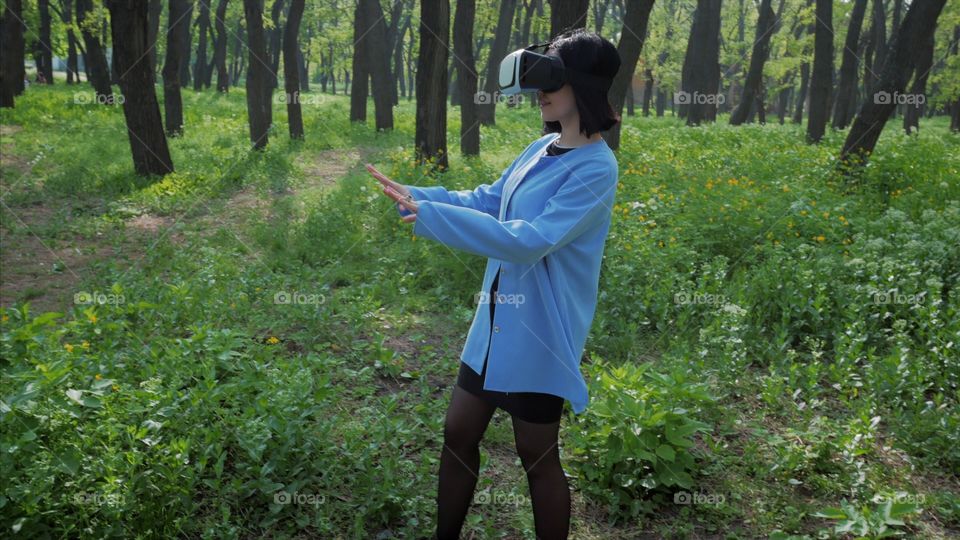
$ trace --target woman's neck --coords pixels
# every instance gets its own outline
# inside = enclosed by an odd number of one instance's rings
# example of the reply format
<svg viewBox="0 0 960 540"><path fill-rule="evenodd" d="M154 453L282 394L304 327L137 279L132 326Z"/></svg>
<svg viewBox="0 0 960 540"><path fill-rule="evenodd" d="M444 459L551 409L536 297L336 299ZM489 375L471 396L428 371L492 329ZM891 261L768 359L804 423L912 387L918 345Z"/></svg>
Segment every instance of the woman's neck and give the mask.
<svg viewBox="0 0 960 540"><path fill-rule="evenodd" d="M554 143L564 147L578 147L598 141L602 138L600 133L598 132L589 137L579 132L579 119L577 118L570 122L565 123L561 120L561 135Z"/></svg>

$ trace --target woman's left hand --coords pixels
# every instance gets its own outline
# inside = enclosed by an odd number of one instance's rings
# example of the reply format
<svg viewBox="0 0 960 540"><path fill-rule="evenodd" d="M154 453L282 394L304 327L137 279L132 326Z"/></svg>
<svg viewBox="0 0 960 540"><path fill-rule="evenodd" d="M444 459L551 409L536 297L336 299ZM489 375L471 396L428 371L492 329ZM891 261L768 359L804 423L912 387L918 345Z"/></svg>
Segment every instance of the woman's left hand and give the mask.
<svg viewBox="0 0 960 540"><path fill-rule="evenodd" d="M386 195L411 212L412 214L402 217L403 222L412 222L416 220L416 214L418 210L418 205L410 194L403 195L394 188L395 182L393 182L371 165L367 164L367 169L383 186L382 192Z"/></svg>

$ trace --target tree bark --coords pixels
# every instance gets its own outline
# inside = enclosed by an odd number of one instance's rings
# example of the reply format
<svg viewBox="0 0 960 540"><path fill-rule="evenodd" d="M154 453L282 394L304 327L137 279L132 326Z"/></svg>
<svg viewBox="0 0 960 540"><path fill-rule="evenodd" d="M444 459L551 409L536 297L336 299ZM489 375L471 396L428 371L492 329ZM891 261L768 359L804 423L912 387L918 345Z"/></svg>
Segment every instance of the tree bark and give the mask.
<svg viewBox="0 0 960 540"><path fill-rule="evenodd" d="M475 68L475 60L473 50L473 29L475 21L475 0L458 0L454 18L453 36L454 42L454 56L456 60L457 82L461 98L460 111L461 118L460 141L460 147L462 155L480 155L480 145L479 122L475 97L477 92L478 78Z"/></svg>
<svg viewBox="0 0 960 540"><path fill-rule="evenodd" d="M38 0L38 9L40 21L39 36L39 43L41 63L37 65L37 70L43 77L46 84L53 85L53 69L52 62L53 56L50 39L52 18L50 12L49 0Z"/></svg>
<svg viewBox="0 0 960 540"><path fill-rule="evenodd" d="M359 0L354 13L353 55L350 94L350 121L366 122L367 104L369 88L369 70L368 61L369 56L366 51L367 41L363 39L368 27L365 20L365 10ZM328 62L332 62L332 58L328 58Z"/></svg>
<svg viewBox="0 0 960 540"><path fill-rule="evenodd" d="M912 1L899 29L893 36L888 59L875 87L876 91L872 98L865 101L854 121L843 147L840 157L840 161L846 172L851 172L849 165L862 166L873 151L886 122L896 105L893 96L902 93L911 74L914 70L925 35L934 33L937 20L944 6L946 0Z"/></svg>
<svg viewBox="0 0 960 540"><path fill-rule="evenodd" d="M203 87L206 80L207 58L207 37L210 27L210 7L209 0L201 0L199 15L197 20L198 32L198 40L196 61L194 65L193 82L194 91L200 91Z"/></svg>
<svg viewBox="0 0 960 540"><path fill-rule="evenodd" d="M164 99L165 122L167 134L172 137L181 136L183 128L183 117L180 76L182 72L181 65L182 60L181 54L184 49L183 42L186 38L187 15L189 7L185 0L170 0L168 16L166 57L162 71Z"/></svg>
<svg viewBox="0 0 960 540"><path fill-rule="evenodd" d="M719 41L721 0L698 0L696 10L694 14L688 46L682 70L682 92L679 96L684 103L677 103L686 106L686 123L690 126L698 125L705 121L711 122L715 120L719 95L720 74L719 61Z"/></svg>
<svg viewBox="0 0 960 540"><path fill-rule="evenodd" d="M259 150L265 148L268 143L268 134L272 120L271 97L271 74L263 26L263 5L262 0L244 0L244 9L248 39L248 73L246 79L246 95L250 133L250 138L254 149Z"/></svg>
<svg viewBox="0 0 960 540"><path fill-rule="evenodd" d="M777 31L779 26L771 5L771 0L761 0L756 35L750 62L740 101L737 107L730 116L730 125L740 125L746 121L752 110L762 110L764 103L760 98L764 64L769 56L771 36Z"/></svg>
<svg viewBox="0 0 960 540"><path fill-rule="evenodd" d="M114 60L120 73L119 84L123 97L123 106L135 170L138 175L164 175L174 170L162 124L159 107L155 93L155 75L149 62L140 62L150 46L149 39L148 5L140 0L107 0L107 6L110 11Z"/></svg>
<svg viewBox="0 0 960 540"><path fill-rule="evenodd" d="M97 103L106 104L113 104L110 72L100 40L89 28L82 24L92 10L92 0L77 0L77 24L81 27L81 32L86 48L84 59L85 63L89 68L89 79L95 91Z"/></svg>
<svg viewBox="0 0 960 540"><path fill-rule="evenodd" d="M589 4L589 0L550 0L551 12L551 39L566 30L577 28L585 28L587 23L587 15Z"/></svg>
<svg viewBox="0 0 960 540"><path fill-rule="evenodd" d="M283 39L284 77L289 132L291 139L304 139L304 134L300 99L299 64L297 57L299 51L298 42L299 28L304 10L304 0L292 0L287 18Z"/></svg>
<svg viewBox="0 0 960 540"><path fill-rule="evenodd" d="M617 47L621 61L621 65L613 81L608 93L609 102L615 113L622 114L624 104L627 94L631 89L633 77L646 37L649 18L655 0L627 0L623 22L623 27ZM621 122L617 122L611 129L602 134L608 145L613 150L618 150L620 141Z"/></svg>
<svg viewBox="0 0 960 540"><path fill-rule="evenodd" d="M160 22L163 5L162 0L149 0L148 9L148 22L149 26L148 41L149 46L148 59L151 67L151 71L156 75L157 59L157 46Z"/></svg>
<svg viewBox="0 0 960 540"><path fill-rule="evenodd" d="M393 104L392 81L389 64L390 57L387 53L390 49L387 38L387 30L379 0L360 0L360 5L364 12L363 18L366 23L366 35L362 38L367 42L364 48L367 55L367 64L370 70L375 109L375 124L376 130L393 130Z"/></svg>
<svg viewBox="0 0 960 540"><path fill-rule="evenodd" d="M447 55L448 57L450 13L448 0L421 0L420 27L419 31L420 43L416 77L416 100L415 159L418 164L424 164L431 159L434 167L443 170L448 168L446 137Z"/></svg>
<svg viewBox="0 0 960 540"><path fill-rule="evenodd" d="M271 90L278 88L278 75L281 44L282 28L280 22L285 0L275 0L271 12L271 17L273 25L273 29L269 33L269 40L270 76L269 81Z"/></svg>
<svg viewBox="0 0 960 540"><path fill-rule="evenodd" d="M812 76L810 84L810 104L808 116L807 137L808 142L815 143L819 142L823 136L830 108L829 104L832 85L833 53L832 0L816 0L816 12L814 56L814 62Z"/></svg>
<svg viewBox="0 0 960 540"><path fill-rule="evenodd" d="M191 75L190 62L192 50L192 22L194 6L193 0L187 0L187 13L185 17L181 22L185 22L184 36L181 43L179 76L180 78L180 84L182 88L186 88L190 86L191 80ZM202 0L205 2L209 0Z"/></svg>
<svg viewBox="0 0 960 540"><path fill-rule="evenodd" d="M906 134L910 134L914 131L919 131L919 119L924 112L926 85L931 70L933 66L934 46L934 31L923 34L921 43L917 44L917 54L914 80L906 100L904 112L903 124Z"/></svg>
<svg viewBox="0 0 960 540"><path fill-rule="evenodd" d="M229 91L230 79L227 67L227 40L228 38L225 21L227 4L228 0L220 0L216 12L215 26L217 35L214 47L214 62L217 72L217 92L226 93Z"/></svg>
<svg viewBox="0 0 960 540"><path fill-rule="evenodd" d="M856 51L858 46L860 33L868 0L855 0L852 12L845 43L840 71L840 80L837 90L837 94L833 110L832 128L837 129L845 129L852 119L857 96L858 58Z"/></svg>
<svg viewBox="0 0 960 540"><path fill-rule="evenodd" d="M21 0L7 0L4 5L2 16L0 20L0 46L4 52L0 56L0 107L11 108L15 106L15 96L19 95L18 84L23 85L23 77L21 71L23 64L24 38L22 20L22 9Z"/></svg>
<svg viewBox="0 0 960 540"><path fill-rule="evenodd" d="M477 105L479 119L483 125L494 125L497 96L499 95L498 76L500 62L507 53L513 17L516 6L516 0L501 0L497 27L488 57L486 75L484 83L484 93L477 94L479 101Z"/></svg>

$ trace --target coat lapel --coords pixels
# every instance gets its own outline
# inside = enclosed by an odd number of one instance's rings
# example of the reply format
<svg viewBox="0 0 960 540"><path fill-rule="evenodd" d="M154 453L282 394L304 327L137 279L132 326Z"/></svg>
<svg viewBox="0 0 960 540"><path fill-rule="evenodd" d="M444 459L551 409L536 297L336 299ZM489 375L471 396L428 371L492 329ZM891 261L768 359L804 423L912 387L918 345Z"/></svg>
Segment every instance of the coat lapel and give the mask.
<svg viewBox="0 0 960 540"><path fill-rule="evenodd" d="M557 136L549 139L539 147L531 155L511 176L506 182L501 202L500 214L499 218L502 222L505 218L506 210L508 206L510 198L518 185L532 166L538 161L542 154L543 148L555 139L559 137L559 133Z"/></svg>

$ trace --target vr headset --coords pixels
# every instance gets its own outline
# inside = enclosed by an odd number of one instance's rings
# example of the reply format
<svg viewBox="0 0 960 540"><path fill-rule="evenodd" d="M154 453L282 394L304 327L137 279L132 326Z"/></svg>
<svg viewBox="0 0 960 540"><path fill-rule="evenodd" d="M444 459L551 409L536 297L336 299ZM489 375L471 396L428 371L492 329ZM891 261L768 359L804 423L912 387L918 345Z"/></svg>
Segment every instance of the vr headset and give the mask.
<svg viewBox="0 0 960 540"><path fill-rule="evenodd" d="M565 67L560 57L536 53L534 49L541 47L548 48L552 42L531 45L508 54L500 63L498 81L500 93L509 95L540 90L547 93L559 90L565 83L573 81L590 85L602 91L608 91L613 82L612 78L602 77Z"/></svg>

